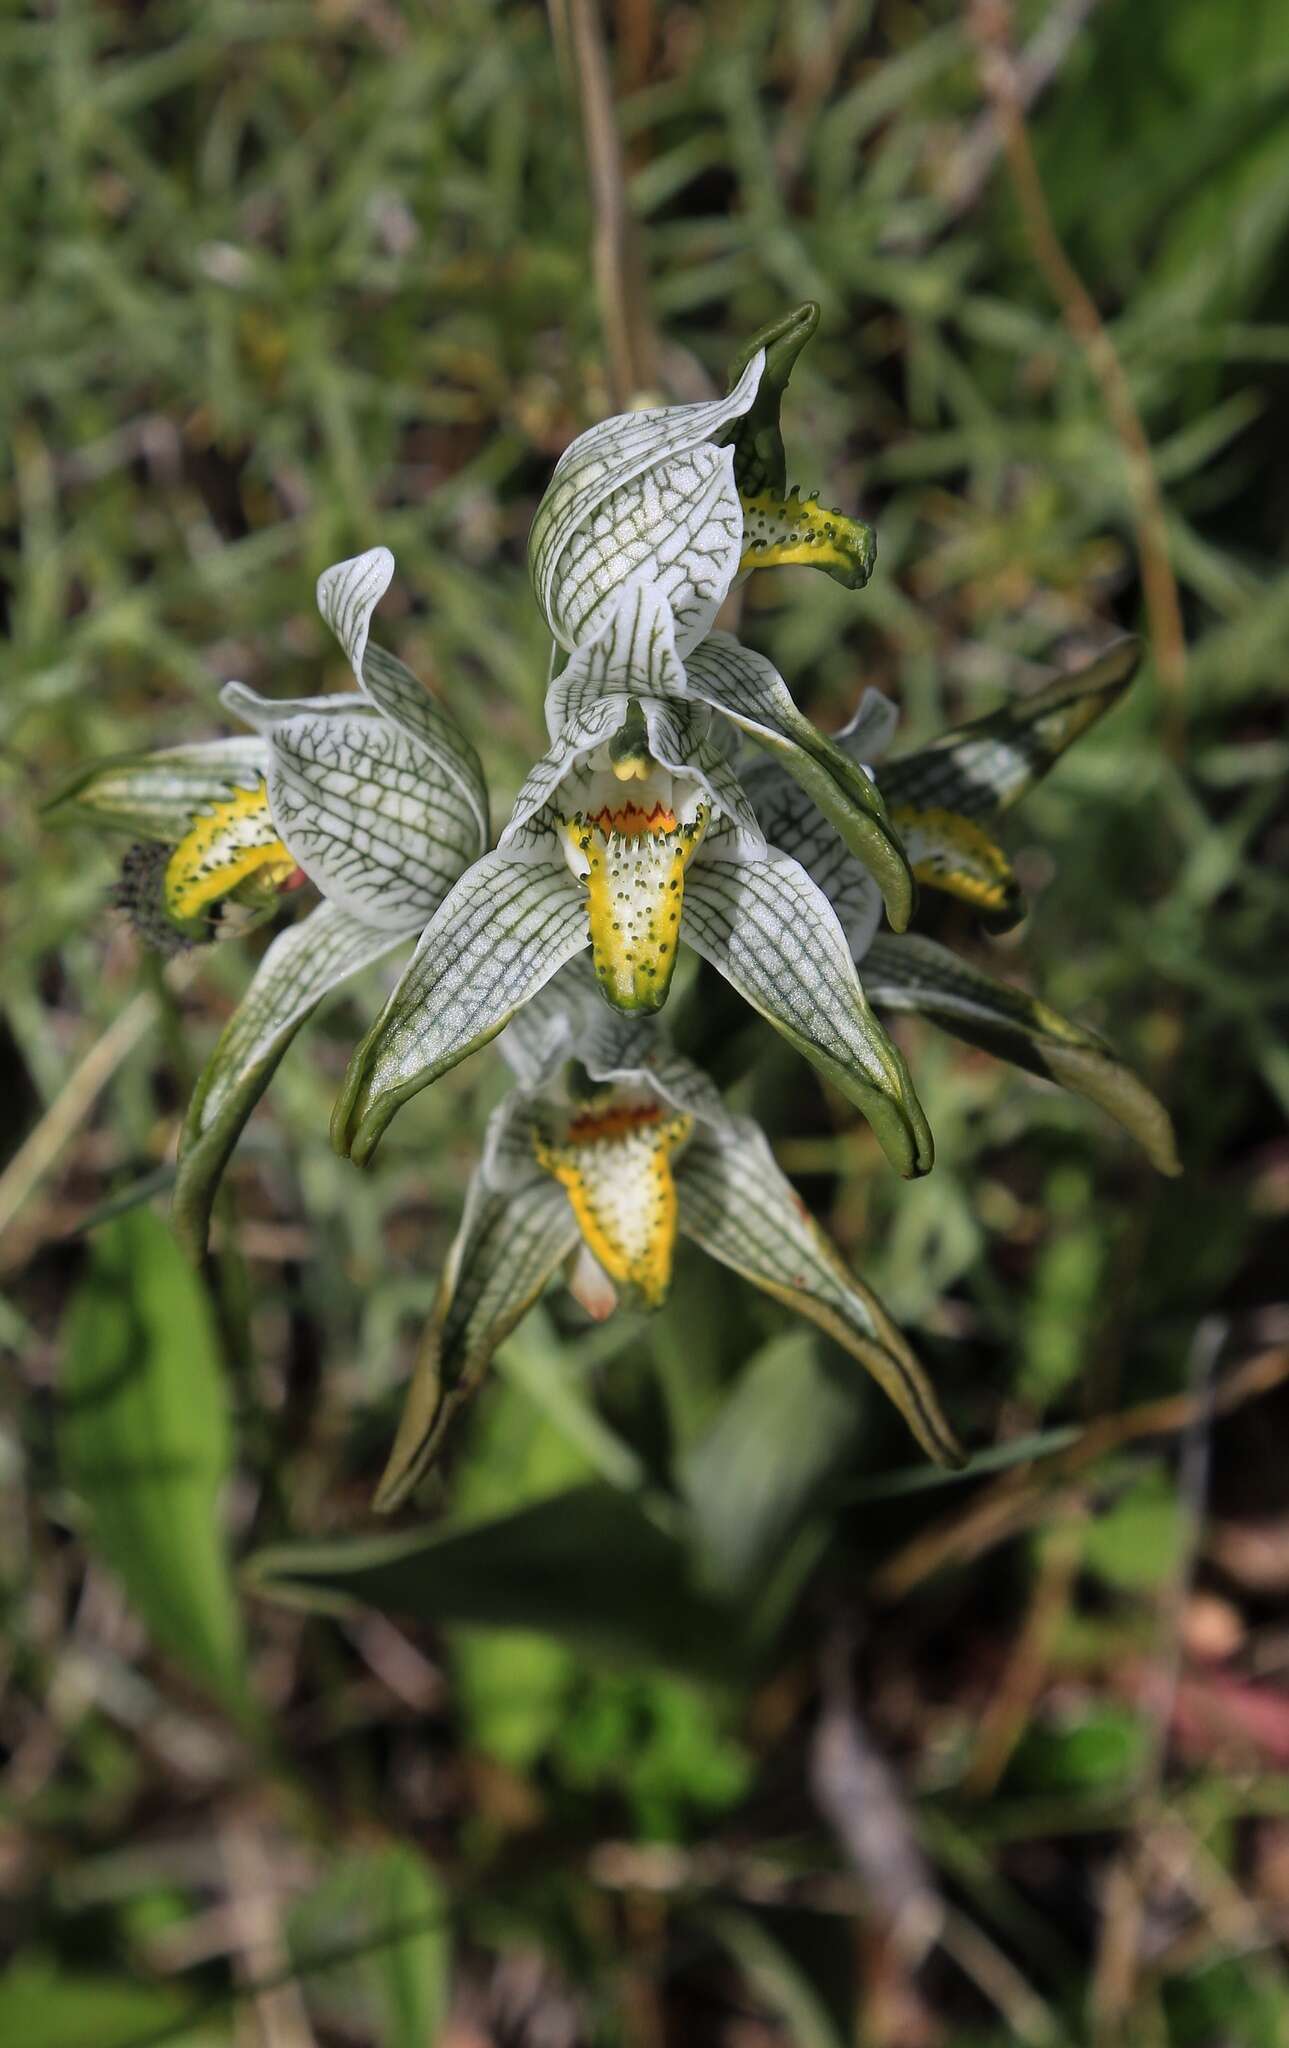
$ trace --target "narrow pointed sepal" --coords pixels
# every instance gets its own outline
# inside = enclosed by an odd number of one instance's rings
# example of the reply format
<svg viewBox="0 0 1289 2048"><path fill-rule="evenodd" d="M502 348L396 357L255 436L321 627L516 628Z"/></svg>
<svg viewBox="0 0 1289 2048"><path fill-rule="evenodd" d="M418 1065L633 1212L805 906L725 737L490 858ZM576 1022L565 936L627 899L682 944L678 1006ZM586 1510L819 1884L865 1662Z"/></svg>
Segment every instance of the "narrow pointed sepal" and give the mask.
<svg viewBox="0 0 1289 2048"><path fill-rule="evenodd" d="M877 786L859 762L815 729L798 710L785 683L770 662L725 633L714 633L687 658L686 671L691 693L720 712L782 765L834 826L844 842L878 882L892 928L905 930L917 895L910 864Z"/></svg>
<svg viewBox="0 0 1289 2048"><path fill-rule="evenodd" d="M184 1122L171 1220L177 1236L195 1260L205 1253L212 1205L222 1173L244 1127L292 1040L320 1001L352 975L385 955L400 939L324 902L305 918L278 935L269 946L240 1005L225 1028L195 1088Z"/></svg>
<svg viewBox="0 0 1289 2048"><path fill-rule="evenodd" d="M241 792L255 790L265 779L268 756L265 740L252 734L141 753L124 754L93 763L76 772L42 807L42 816L56 823L79 819L164 844L178 844L200 812Z"/></svg>
<svg viewBox="0 0 1289 2048"><path fill-rule="evenodd" d="M731 365L728 382L735 391L754 357L764 350L764 365L755 398L743 414L720 429L718 438L734 447L734 475L741 496L767 493L781 499L786 487L786 459L780 421L782 401L798 356L817 329L821 310L816 302L805 302L785 316L761 329L742 349Z"/></svg>
<svg viewBox="0 0 1289 2048"><path fill-rule="evenodd" d="M498 849L473 865L460 879L423 932L417 951L379 1019L354 1053L331 1125L335 1149L365 1164L399 1106L499 1032L517 1008L546 983L564 962L587 945L585 894L566 868L508 855Z"/></svg>
<svg viewBox="0 0 1289 2048"><path fill-rule="evenodd" d="M864 961L866 987L879 1006L920 1013L963 1039L1093 1101L1134 1137L1159 1172L1173 1177L1182 1171L1169 1114L1150 1090L1096 1034L1076 1024L1023 990L996 980L964 962L935 942L917 935L898 939L876 938Z"/></svg>
<svg viewBox="0 0 1289 2048"><path fill-rule="evenodd" d="M698 1131L677 1170L680 1228L712 1256L825 1330L869 1371L903 1414L919 1444L937 1464L960 1467L966 1459L946 1420L923 1368L875 1296L851 1275L776 1164L762 1132L747 1119L731 1119L726 1132Z"/></svg>
<svg viewBox="0 0 1289 2048"><path fill-rule="evenodd" d="M694 865L688 884L684 936L747 1000L863 1111L893 1167L907 1179L929 1171L935 1158L931 1133L902 1055L873 1012L859 981L842 927L825 896L796 861L772 847L762 862L707 859Z"/></svg>
<svg viewBox="0 0 1289 2048"><path fill-rule="evenodd" d="M1059 677L1033 695L1010 701L991 714L945 732L925 748L880 766L878 782L892 807L908 805L920 811L943 810L971 820L987 820L1015 804L1043 777L1065 750L1111 709L1129 687L1139 667L1142 643L1133 637L1116 641L1101 657L1070 675Z"/></svg>
<svg viewBox="0 0 1289 2048"><path fill-rule="evenodd" d="M378 1512L389 1513L405 1500L431 1467L449 1423L477 1388L496 1349L525 1314L578 1242L577 1223L561 1186L542 1177L512 1193L490 1194L475 1188L449 1258L436 1305L421 1344L395 1442L373 1501Z"/></svg>

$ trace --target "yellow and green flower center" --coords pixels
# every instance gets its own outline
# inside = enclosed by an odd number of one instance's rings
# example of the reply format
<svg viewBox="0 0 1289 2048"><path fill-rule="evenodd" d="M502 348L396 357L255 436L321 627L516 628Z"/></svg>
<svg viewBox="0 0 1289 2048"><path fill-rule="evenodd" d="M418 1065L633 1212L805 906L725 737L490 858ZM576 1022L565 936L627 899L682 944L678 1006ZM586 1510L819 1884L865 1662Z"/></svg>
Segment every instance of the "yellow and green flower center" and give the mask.
<svg viewBox="0 0 1289 2048"><path fill-rule="evenodd" d="M669 789L666 797L642 790L639 797L580 810L560 820L559 831L565 857L574 874L586 883L589 928L594 968L604 995L616 1007L625 1011L658 1010L665 1002L675 967L683 903L684 873L705 832L710 809L701 799L691 805L692 815L679 814Z"/></svg>
<svg viewBox="0 0 1289 2048"><path fill-rule="evenodd" d="M767 491L753 495L741 494L745 530L739 571L789 565L803 565L822 569L847 587L862 587L872 573L876 542L871 528L837 511L822 508L817 496L803 498L795 488L783 499Z"/></svg>
<svg viewBox="0 0 1289 2048"><path fill-rule="evenodd" d="M670 1283L677 1224L677 1198L671 1163L674 1152L690 1135L693 1119L685 1113L666 1114L656 1101L588 1110L574 1117L559 1143L538 1135L534 1141L537 1162L565 1188L586 1246L608 1277L651 1308L664 1300Z"/></svg>
<svg viewBox="0 0 1289 2048"><path fill-rule="evenodd" d="M255 789L235 791L228 799L217 801L194 819L188 832L170 854L164 877L164 908L172 920L182 927L206 916L213 905L241 890L268 898L292 883L299 872L297 863L280 838L269 807L266 785L262 781Z"/></svg>

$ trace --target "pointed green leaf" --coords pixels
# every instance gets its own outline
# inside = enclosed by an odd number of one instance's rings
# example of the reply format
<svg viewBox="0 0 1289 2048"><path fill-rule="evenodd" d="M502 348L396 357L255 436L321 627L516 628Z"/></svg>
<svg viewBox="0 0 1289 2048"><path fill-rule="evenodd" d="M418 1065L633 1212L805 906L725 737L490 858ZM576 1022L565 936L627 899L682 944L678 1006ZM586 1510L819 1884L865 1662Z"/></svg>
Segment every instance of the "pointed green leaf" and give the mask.
<svg viewBox="0 0 1289 2048"><path fill-rule="evenodd" d="M773 665L726 633L714 633L687 658L686 673L691 693L714 707L770 754L797 780L879 884L893 928L905 929L915 901L915 886L905 853L887 815L885 804L869 774L843 750L820 733L802 716Z"/></svg>
<svg viewBox="0 0 1289 2048"><path fill-rule="evenodd" d="M478 827L474 853L482 852L490 837L487 791L478 754L454 719L398 658L368 640L370 618L393 575L395 557L383 546L327 568L317 580L318 608L349 657L355 680L383 715L422 751L438 773L431 779L454 785L470 807Z"/></svg>
<svg viewBox="0 0 1289 2048"><path fill-rule="evenodd" d="M363 1165L370 1157L399 1105L495 1035L518 1007L546 983L561 965L589 943L584 894L566 867L509 857L498 849L473 865L457 884L425 930L413 958L381 1015L353 1055L332 1123L333 1143Z"/></svg>
<svg viewBox="0 0 1289 2048"><path fill-rule="evenodd" d="M420 745L381 715L364 696L268 701L234 682L222 692L225 705L264 733L267 745L269 802L275 824L290 853L327 897L355 916L393 931L411 932L426 922L481 846L478 821L472 799L429 760Z"/></svg>
<svg viewBox="0 0 1289 2048"><path fill-rule="evenodd" d="M935 1155L931 1135L902 1055L871 1011L840 925L826 898L796 861L772 848L763 862L703 858L692 865L685 897L683 936L764 1016L852 1100L867 1117L893 1166L907 1178L929 1171Z"/></svg>
<svg viewBox="0 0 1289 2048"><path fill-rule="evenodd" d="M447 1891L432 1865L408 1842L391 1843L387 1846L352 1849L340 1856L319 1886L292 1904L288 1919L289 1951L305 2002L323 2023L329 2018L346 2034L356 2013L376 2008L380 2048L429 2048L442 2038L451 1995L452 1913ZM341 1958L328 1966L329 1955Z"/></svg>
<svg viewBox="0 0 1289 2048"><path fill-rule="evenodd" d="M459 1233L451 1249L431 1320L423 1337L394 1445L374 1498L377 1510L387 1513L405 1500L431 1465L451 1419L475 1392L495 1351L535 1301L578 1238L577 1223L561 1186L543 1177L513 1190L491 1194L476 1179Z"/></svg>
<svg viewBox="0 0 1289 2048"><path fill-rule="evenodd" d="M382 957L404 939L356 918L326 901L302 921L279 934L269 946L242 1001L225 1028L195 1088L185 1120L171 1224L192 1258L200 1259L206 1247L212 1205L222 1173L244 1127L292 1040L319 1002L353 974Z"/></svg>
<svg viewBox="0 0 1289 2048"><path fill-rule="evenodd" d="M1069 746L1112 708L1132 682L1141 658L1141 642L1127 637L1116 642L1104 655L1075 673L1058 678L1033 695L1008 702L993 713L942 734L926 748L880 766L877 779L891 807L907 805L921 811L941 809L972 820L989 819L1019 801Z"/></svg>
<svg viewBox="0 0 1289 2048"><path fill-rule="evenodd" d="M463 1526L431 1525L326 1543L282 1545L253 1557L248 1568L252 1587L265 1595L325 1611L349 1611L358 1604L429 1623L542 1632L588 1653L621 1662L647 1661L702 1674L730 1674L742 1651L738 1616L694 1591L686 1552L677 1540L651 1521L636 1497L595 1482L490 1520Z"/></svg>
<svg viewBox="0 0 1289 2048"><path fill-rule="evenodd" d="M637 575L654 584L675 615L678 652L682 654L706 633L738 569L743 517L732 473L733 454L714 445L720 429L747 409L755 395L763 358L751 360L736 390L723 399L696 405L660 408L612 417L580 436L563 455L536 515L529 539L529 565L537 601L555 638L570 651L597 639L612 616L624 586Z"/></svg>
<svg viewBox="0 0 1289 2048"><path fill-rule="evenodd" d="M786 1305L816 1323L864 1365L891 1398L930 1457L941 1465L958 1466L964 1457L944 1417L923 1368L875 1296L851 1275L775 1162L763 1133L751 1120L738 1118L726 1136L699 1130L684 1153L677 1171L681 1229L713 1256Z"/></svg>
<svg viewBox="0 0 1289 2048"><path fill-rule="evenodd" d="M73 1300L66 1322L58 1431L59 1459L68 1488L86 1505L90 1546L118 1573L134 1606L160 1644L226 1704L245 1706L245 1667L240 1620L217 1510L231 1455L228 1413L217 1343L204 1291L158 1217L139 1208L107 1225L93 1245L89 1272Z"/></svg>
<svg viewBox="0 0 1289 2048"><path fill-rule="evenodd" d="M254 789L266 777L268 756L264 740L256 735L242 735L151 752L120 755L85 766L43 806L43 815L59 823L77 818L165 844L177 844L189 830L195 814L228 797L237 789Z"/></svg>
<svg viewBox="0 0 1289 2048"><path fill-rule="evenodd" d="M1181 1172L1170 1117L1155 1096L1095 1033L1074 1023L1024 991L991 978L936 943L920 936L875 939L865 960L865 980L873 1001L887 1007L920 1012L961 1038L1092 1100L1137 1139L1159 1172L1172 1176Z"/></svg>

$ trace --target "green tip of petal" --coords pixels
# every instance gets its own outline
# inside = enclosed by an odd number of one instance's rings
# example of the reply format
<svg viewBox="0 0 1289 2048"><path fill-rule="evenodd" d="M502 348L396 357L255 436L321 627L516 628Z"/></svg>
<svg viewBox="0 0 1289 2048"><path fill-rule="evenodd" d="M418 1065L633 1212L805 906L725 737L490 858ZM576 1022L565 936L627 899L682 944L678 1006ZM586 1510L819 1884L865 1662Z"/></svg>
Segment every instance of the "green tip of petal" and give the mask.
<svg viewBox="0 0 1289 2048"><path fill-rule="evenodd" d="M746 343L731 367L731 389L759 350L765 349L765 364L756 398L746 415L728 425L716 439L734 446L734 473L741 493L771 492L780 498L786 489L786 461L780 425L780 404L798 355L817 328L821 310L816 302L806 302L784 317L762 329Z"/></svg>

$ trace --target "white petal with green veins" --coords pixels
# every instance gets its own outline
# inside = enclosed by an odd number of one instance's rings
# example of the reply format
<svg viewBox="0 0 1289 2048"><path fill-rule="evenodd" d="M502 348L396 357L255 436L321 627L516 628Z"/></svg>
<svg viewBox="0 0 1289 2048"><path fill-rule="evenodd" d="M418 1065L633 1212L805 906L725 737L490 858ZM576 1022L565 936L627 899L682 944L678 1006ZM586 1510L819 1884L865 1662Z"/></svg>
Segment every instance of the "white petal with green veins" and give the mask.
<svg viewBox="0 0 1289 2048"><path fill-rule="evenodd" d="M488 1195L476 1181L446 1267L432 1319L421 1344L395 1442L373 1503L379 1512L390 1512L407 1497L431 1465L450 1420L476 1389L494 1353L578 1243L578 1227L563 1189L543 1176L516 1194Z"/></svg>
<svg viewBox="0 0 1289 2048"><path fill-rule="evenodd" d="M267 747L258 735L238 736L111 758L82 769L41 808L48 818L79 817L150 840L174 845L183 837L200 811L242 789L255 789L267 772Z"/></svg>
<svg viewBox="0 0 1289 2048"><path fill-rule="evenodd" d="M724 1138L697 1131L677 1169L681 1229L707 1252L824 1329L864 1365L899 1408L922 1447L939 1464L956 1467L965 1461L921 1366L877 1300L848 1271L776 1164L760 1129L742 1117Z"/></svg>
<svg viewBox="0 0 1289 2048"><path fill-rule="evenodd" d="M772 754L801 785L880 884L892 927L903 930L911 914L915 893L910 869L876 786L866 772L803 717L773 665L726 633L714 633L687 658L686 670L690 693L724 714L741 731Z"/></svg>
<svg viewBox="0 0 1289 2048"><path fill-rule="evenodd" d="M247 992L225 1028L198 1081L185 1120L173 1209L175 1229L195 1257L205 1249L211 1207L221 1173L254 1107L263 1094L289 1044L319 1002L348 977L385 955L401 939L324 902L298 923L279 934L265 952Z"/></svg>
<svg viewBox="0 0 1289 2048"><path fill-rule="evenodd" d="M545 713L550 740L557 743L564 731L584 718L592 704L608 696L680 699L686 695L686 676L676 651L674 618L670 607L654 583L638 577L623 587L605 631L593 642L577 649L547 687Z"/></svg>
<svg viewBox="0 0 1289 2048"><path fill-rule="evenodd" d="M733 392L718 401L615 416L582 435L564 453L536 515L529 541L530 569L537 600L555 637L570 650L598 635L611 614L622 585L641 570L656 583L677 617L677 646L682 653L706 632L737 570L743 519L733 478L733 451L714 447L711 437L752 405L765 359L758 351Z"/></svg>
<svg viewBox="0 0 1289 2048"><path fill-rule="evenodd" d="M352 1058L331 1128L336 1148L365 1163L400 1104L498 1033L517 1009L588 943L585 894L565 868L509 856L499 848L468 868L425 929L413 959L381 1015Z"/></svg>
<svg viewBox="0 0 1289 2048"><path fill-rule="evenodd" d="M934 1154L930 1132L903 1058L869 1007L837 918L827 900L798 863L771 847L764 862L743 862L704 858L690 875L685 923L685 939L723 974L733 987L857 1104L872 1125L891 1163L907 1178L930 1170Z"/></svg>
<svg viewBox="0 0 1289 2048"><path fill-rule="evenodd" d="M1159 1172L1175 1176L1180 1170L1170 1119L1155 1096L1097 1035L1069 1020L1023 990L998 981L959 959L951 951L919 935L875 940L865 965L871 1000L883 1006L920 1013L964 1039L1090 1099L1114 1118L1139 1142Z"/></svg>
<svg viewBox="0 0 1289 2048"><path fill-rule="evenodd" d="M425 753L444 779L455 784L477 819L479 852L490 838L486 787L477 753L448 712L398 658L368 640L371 615L393 576L394 556L383 547L329 567L317 580L318 607L348 656L356 681L382 714Z"/></svg>
<svg viewBox="0 0 1289 2048"><path fill-rule="evenodd" d="M761 761L744 773L743 782L767 841L798 862L831 903L841 925L853 959L860 964L882 922L883 906L879 885L842 840L800 784L772 761Z"/></svg>
<svg viewBox="0 0 1289 2048"><path fill-rule="evenodd" d="M312 881L338 905L389 930L411 931L427 920L479 848L478 820L469 796L428 761L422 749L363 697L349 695L310 700L262 700L241 685L229 684L223 694L225 704L265 732L269 751L269 798L280 835Z"/></svg>

